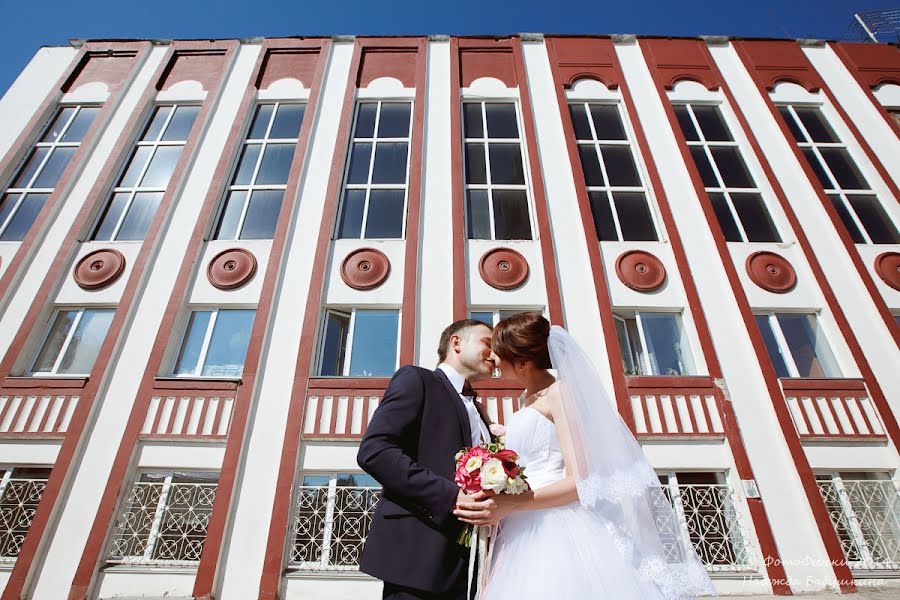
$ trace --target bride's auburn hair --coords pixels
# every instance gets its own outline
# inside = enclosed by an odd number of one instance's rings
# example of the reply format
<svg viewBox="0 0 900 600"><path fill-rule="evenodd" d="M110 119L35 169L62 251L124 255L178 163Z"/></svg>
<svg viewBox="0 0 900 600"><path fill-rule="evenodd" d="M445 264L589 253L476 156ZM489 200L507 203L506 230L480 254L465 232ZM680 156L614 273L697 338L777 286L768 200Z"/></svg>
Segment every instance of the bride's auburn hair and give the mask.
<svg viewBox="0 0 900 600"><path fill-rule="evenodd" d="M494 329L492 336L492 349L501 359L511 362L520 362L531 361L537 368L546 369L552 368L548 347L548 339L551 327L549 321L538 312L526 312L517 314L500 321Z"/></svg>

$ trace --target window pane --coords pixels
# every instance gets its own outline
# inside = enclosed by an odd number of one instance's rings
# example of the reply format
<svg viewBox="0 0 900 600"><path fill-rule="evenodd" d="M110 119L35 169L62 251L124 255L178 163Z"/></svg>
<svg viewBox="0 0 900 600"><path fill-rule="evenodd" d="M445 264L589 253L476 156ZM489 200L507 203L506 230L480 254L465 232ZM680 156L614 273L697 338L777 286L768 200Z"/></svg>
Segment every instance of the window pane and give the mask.
<svg viewBox="0 0 900 600"><path fill-rule="evenodd" d="M678 122L687 141L699 141L699 136L686 106L682 105L675 105L673 108Z"/></svg>
<svg viewBox="0 0 900 600"><path fill-rule="evenodd" d="M406 180L408 143L377 143L372 178L372 184L405 184Z"/></svg>
<svg viewBox="0 0 900 600"><path fill-rule="evenodd" d="M492 184L525 184L525 178L522 160L521 152L518 144L502 144L490 143L489 148L491 179Z"/></svg>
<svg viewBox="0 0 900 600"><path fill-rule="evenodd" d="M219 310L202 371L203 376L239 376L242 372L255 314L255 310Z"/></svg>
<svg viewBox="0 0 900 600"><path fill-rule="evenodd" d="M262 147L260 144L250 144L245 146L239 161L235 174L233 184L242 185L248 185L252 183L252 178L260 151Z"/></svg>
<svg viewBox="0 0 900 600"><path fill-rule="evenodd" d="M249 139L262 139L266 137L266 132L274 109L274 105L268 104L264 104L258 106L249 131L247 137Z"/></svg>
<svg viewBox="0 0 900 600"><path fill-rule="evenodd" d="M636 321L633 317L624 319L616 319L617 336L619 343L622 356L624 370L626 375L645 375L643 367L644 363Z"/></svg>
<svg viewBox="0 0 900 600"><path fill-rule="evenodd" d="M485 190L470 190L466 191L467 199L468 239L491 239L490 208L488 202L488 192Z"/></svg>
<svg viewBox="0 0 900 600"><path fill-rule="evenodd" d="M820 110L816 108L806 107L794 107L796 113L814 142L840 142L830 126L825 120Z"/></svg>
<svg viewBox="0 0 900 600"><path fill-rule="evenodd" d="M331 479L331 475L304 475L302 486L327 487L329 484Z"/></svg>
<svg viewBox="0 0 900 600"><path fill-rule="evenodd" d="M634 161L630 148L626 146L601 146L601 150L610 186L640 186L641 182Z"/></svg>
<svg viewBox="0 0 900 600"><path fill-rule="evenodd" d="M70 147L59 147L55 149L34 183L32 187L39 188L51 188L55 187L76 150L76 148Z"/></svg>
<svg viewBox="0 0 900 600"><path fill-rule="evenodd" d="M336 478L336 485L340 487L374 487L379 488L381 487L377 480L368 474L360 473L351 473L349 474L338 474Z"/></svg>
<svg viewBox="0 0 900 600"><path fill-rule="evenodd" d="M465 146L465 159L466 183L473 184L486 184L487 182L484 144L480 143L467 143Z"/></svg>
<svg viewBox="0 0 900 600"><path fill-rule="evenodd" d="M841 188L846 190L853 189L870 189L866 181L847 151L843 148L826 147L819 149L821 154Z"/></svg>
<svg viewBox="0 0 900 600"><path fill-rule="evenodd" d="M294 155L295 144L268 144L264 153L255 182L257 184L283 184L287 183L292 160Z"/></svg>
<svg viewBox="0 0 900 600"><path fill-rule="evenodd" d="M28 186L47 154L49 150L46 148L36 148L32 153L22 169L19 172L18 176L11 187L18 188L23 188Z"/></svg>
<svg viewBox="0 0 900 600"><path fill-rule="evenodd" d="M363 190L347 190L345 193L341 216L341 220L338 231L338 238L359 238L361 235L362 222L365 205L366 192Z"/></svg>
<svg viewBox="0 0 900 600"><path fill-rule="evenodd" d="M877 197L873 195L848 195L847 198L873 243L878 244L900 244L900 238L895 227Z"/></svg>
<svg viewBox="0 0 900 600"><path fill-rule="evenodd" d="M597 186L605 186L605 182L596 149L593 145L580 145L578 149L582 167L584 174L586 185L590 187Z"/></svg>
<svg viewBox="0 0 900 600"><path fill-rule="evenodd" d="M755 187L753 180L737 148L735 147L712 147L710 150L717 167L726 187L733 188L746 188Z"/></svg>
<svg viewBox="0 0 900 600"><path fill-rule="evenodd" d="M855 243L866 243L865 238L860 231L857 225L840 196L836 195L828 195L828 197L839 216L845 228L848 232Z"/></svg>
<svg viewBox="0 0 900 600"><path fill-rule="evenodd" d="M689 345L677 315L657 313L641 313L641 321L648 352L654 375L694 375L694 366Z"/></svg>
<svg viewBox="0 0 900 600"><path fill-rule="evenodd" d="M198 363L202 349L203 342L205 338L211 314L211 311L195 311L191 314L189 323L183 340L182 345L174 371L176 375L196 373Z"/></svg>
<svg viewBox="0 0 900 600"><path fill-rule="evenodd" d="M189 135L199 110L199 106L178 106L165 132L162 137L162 141L186 141Z"/></svg>
<svg viewBox="0 0 900 600"><path fill-rule="evenodd" d="M40 141L49 142L57 141L68 123L72 115L76 111L76 107L71 106L59 109L52 123L48 128L45 134Z"/></svg>
<svg viewBox="0 0 900 600"><path fill-rule="evenodd" d="M305 106L301 104L282 104L278 108L269 136L270 139L298 139L305 110Z"/></svg>
<svg viewBox="0 0 900 600"><path fill-rule="evenodd" d="M172 108L172 107L166 106L156 107L154 114L149 123L141 139L145 141L153 141L157 140L159 135Z"/></svg>
<svg viewBox="0 0 900 600"><path fill-rule="evenodd" d="M488 325L493 328L493 312L489 311L477 311L469 313L469 318L471 319L480 321Z"/></svg>
<svg viewBox="0 0 900 600"><path fill-rule="evenodd" d="M731 199L749 241L754 242L779 242L780 239L770 215L762 198L759 194L749 193L731 193Z"/></svg>
<svg viewBox="0 0 900 600"><path fill-rule="evenodd" d="M840 377L840 372L834 357L815 316L799 314L778 314L777 319L797 368L800 377Z"/></svg>
<svg viewBox="0 0 900 600"><path fill-rule="evenodd" d="M620 114L617 107L612 105L591 105L590 110L598 140L626 140L627 138Z"/></svg>
<svg viewBox="0 0 900 600"><path fill-rule="evenodd" d="M790 375L784 357L771 328L768 315L756 315L755 319L761 334L777 377L789 377Z"/></svg>
<svg viewBox="0 0 900 600"><path fill-rule="evenodd" d="M493 202L495 229L495 238L508 240L517 239L531 239L531 231L526 191L522 190L493 190Z"/></svg>
<svg viewBox="0 0 900 600"><path fill-rule="evenodd" d="M0 238L4 241L19 241L23 240L49 196L48 194L39 194L29 193L19 207L19 208Z"/></svg>
<svg viewBox="0 0 900 600"><path fill-rule="evenodd" d="M153 193L137 193L129 209L116 239L121 240L143 240L155 215L163 195L160 191Z"/></svg>
<svg viewBox="0 0 900 600"><path fill-rule="evenodd" d="M63 142L78 142L82 141L93 121L101 109L94 107L85 107L80 109L78 113L67 130L62 139Z"/></svg>
<svg viewBox="0 0 900 600"><path fill-rule="evenodd" d="M360 103L358 109L356 127L355 125L354 137L359 138L370 138L374 137L375 127L375 122L377 107L377 103Z"/></svg>
<svg viewBox="0 0 900 600"><path fill-rule="evenodd" d="M2 199L2 203L0 203L0 227L4 223L12 212L20 198L22 198L23 194L5 194Z"/></svg>
<svg viewBox="0 0 900 600"><path fill-rule="evenodd" d="M576 140L593 140L587 113L583 104L570 104L569 111L575 135Z"/></svg>
<svg viewBox="0 0 900 600"><path fill-rule="evenodd" d="M142 170L153 153L153 147L139 146L135 151L131 159L125 172L118 185L120 187L135 187L138 183L138 179Z"/></svg>
<svg viewBox="0 0 900 600"><path fill-rule="evenodd" d="M371 143L354 143L351 152L347 182L350 184L364 184L368 182L368 177L372 145Z"/></svg>
<svg viewBox="0 0 900 600"><path fill-rule="evenodd" d="M736 224L732 213L723 194L719 193L709 193L709 197L716 215L719 224L727 241L738 242L744 241Z"/></svg>
<svg viewBox="0 0 900 600"><path fill-rule="evenodd" d="M403 225L405 190L372 190L370 194L369 205L366 221L365 238L401 238Z"/></svg>
<svg viewBox="0 0 900 600"><path fill-rule="evenodd" d="M618 240L618 236L607 193L598 191L588 193L596 233L599 241L613 241Z"/></svg>
<svg viewBox="0 0 900 600"><path fill-rule="evenodd" d="M70 329L79 311L60 311L56 316L35 362L33 372L51 372L64 343Z"/></svg>
<svg viewBox="0 0 900 600"><path fill-rule="evenodd" d="M516 110L515 105L511 103L486 103L485 110L489 138L518 138L518 132Z"/></svg>
<svg viewBox="0 0 900 600"><path fill-rule="evenodd" d="M182 150L181 146L173 147L158 147L144 176L141 182L141 187L166 187L178 161Z"/></svg>
<svg viewBox="0 0 900 600"><path fill-rule="evenodd" d="M820 183L826 189L834 189L834 185L829 178L817 156L812 148L803 148L802 151L806 159L809 163Z"/></svg>
<svg viewBox="0 0 900 600"><path fill-rule="evenodd" d="M105 213L101 220L93 239L98 240L110 240L128 201L131 195L128 191L123 193L115 193L109 202Z"/></svg>
<svg viewBox="0 0 900 600"><path fill-rule="evenodd" d="M409 136L410 116L410 103L383 103L381 107L381 113L379 119L378 137L383 138L403 138Z"/></svg>
<svg viewBox="0 0 900 600"><path fill-rule="evenodd" d="M692 105L693 111L704 137L706 141L732 141L733 139L718 107L712 106Z"/></svg>
<svg viewBox="0 0 900 600"><path fill-rule="evenodd" d="M349 315L328 312L325 326L322 357L321 356L319 375L324 376L339 376L343 374L347 336L350 319Z"/></svg>
<svg viewBox="0 0 900 600"><path fill-rule="evenodd" d="M617 318L615 320L616 331L618 342L621 352L624 371L626 375L636 375L637 373L634 366L634 361L631 352L629 351L630 347L625 330L625 322Z"/></svg>
<svg viewBox="0 0 900 600"><path fill-rule="evenodd" d="M397 345L398 311L394 310L358 310L355 317L354 330L349 376L390 376L396 368Z"/></svg>
<svg viewBox="0 0 900 600"><path fill-rule="evenodd" d="M463 106L463 114L464 136L467 138L484 138L481 105L480 103L465 103Z"/></svg>
<svg viewBox="0 0 900 600"><path fill-rule="evenodd" d="M691 154L699 172L704 187L709 188L714 188L721 187L710 164L704 148L694 146L689 148Z"/></svg>
<svg viewBox="0 0 900 600"><path fill-rule="evenodd" d="M284 192L280 190L262 190L253 192L240 235L240 239L273 239Z"/></svg>
<svg viewBox="0 0 900 600"><path fill-rule="evenodd" d="M644 194L640 192L615 192L613 195L623 239L629 241L656 241L657 237L648 203Z"/></svg>
<svg viewBox="0 0 900 600"><path fill-rule="evenodd" d="M237 231L241 214L243 210L243 206L247 196L247 192L241 191L236 191L229 194L220 218L220 222L214 239L221 239L232 240L237 239Z"/></svg>
<svg viewBox="0 0 900 600"><path fill-rule="evenodd" d="M94 309L92 310L85 310L59 367L58 374L89 374L98 355L115 312L113 309Z"/></svg>
<svg viewBox="0 0 900 600"><path fill-rule="evenodd" d="M805 142L807 141L802 131L787 107L779 107L778 110L790 130L796 141L801 142Z"/></svg>

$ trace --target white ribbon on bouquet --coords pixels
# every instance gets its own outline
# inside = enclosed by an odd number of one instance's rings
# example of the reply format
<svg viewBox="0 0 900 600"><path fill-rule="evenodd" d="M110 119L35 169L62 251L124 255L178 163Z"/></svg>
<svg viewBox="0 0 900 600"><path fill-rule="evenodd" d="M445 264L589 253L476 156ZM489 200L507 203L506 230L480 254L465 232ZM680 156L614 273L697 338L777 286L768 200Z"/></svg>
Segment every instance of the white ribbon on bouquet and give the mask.
<svg viewBox="0 0 900 600"><path fill-rule="evenodd" d="M488 570L491 563L494 545L491 538L495 538L499 530L499 525L489 527L475 526L475 539L470 548L468 570L467 600L472 597L472 587L474 583L476 592L475 599L480 600L486 587L488 579ZM478 580L473 582L476 558L478 562Z"/></svg>

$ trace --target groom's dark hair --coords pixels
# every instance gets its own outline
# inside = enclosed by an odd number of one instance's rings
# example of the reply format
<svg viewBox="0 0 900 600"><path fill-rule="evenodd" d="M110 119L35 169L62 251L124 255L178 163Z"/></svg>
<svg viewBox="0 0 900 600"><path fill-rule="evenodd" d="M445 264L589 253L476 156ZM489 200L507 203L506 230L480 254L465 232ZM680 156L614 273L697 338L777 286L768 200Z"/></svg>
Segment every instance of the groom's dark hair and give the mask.
<svg viewBox="0 0 900 600"><path fill-rule="evenodd" d="M449 350L450 338L455 335L463 335L467 329L476 326L484 326L492 330L492 326L482 321L474 319L463 319L452 323L444 329L441 335L438 348L439 363L446 360Z"/></svg>

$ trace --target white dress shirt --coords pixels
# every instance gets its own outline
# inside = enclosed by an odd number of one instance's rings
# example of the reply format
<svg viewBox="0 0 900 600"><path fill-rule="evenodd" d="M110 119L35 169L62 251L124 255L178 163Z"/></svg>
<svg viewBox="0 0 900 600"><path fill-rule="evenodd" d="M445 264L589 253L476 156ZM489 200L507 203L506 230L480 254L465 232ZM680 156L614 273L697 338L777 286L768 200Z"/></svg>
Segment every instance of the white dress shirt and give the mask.
<svg viewBox="0 0 900 600"><path fill-rule="evenodd" d="M490 433L475 404L473 399L462 394L462 390L465 383L465 378L452 367L445 363L441 363L438 368L442 370L446 375L463 402L469 417L470 429L472 433L472 446L480 445L484 441L490 441Z"/></svg>

